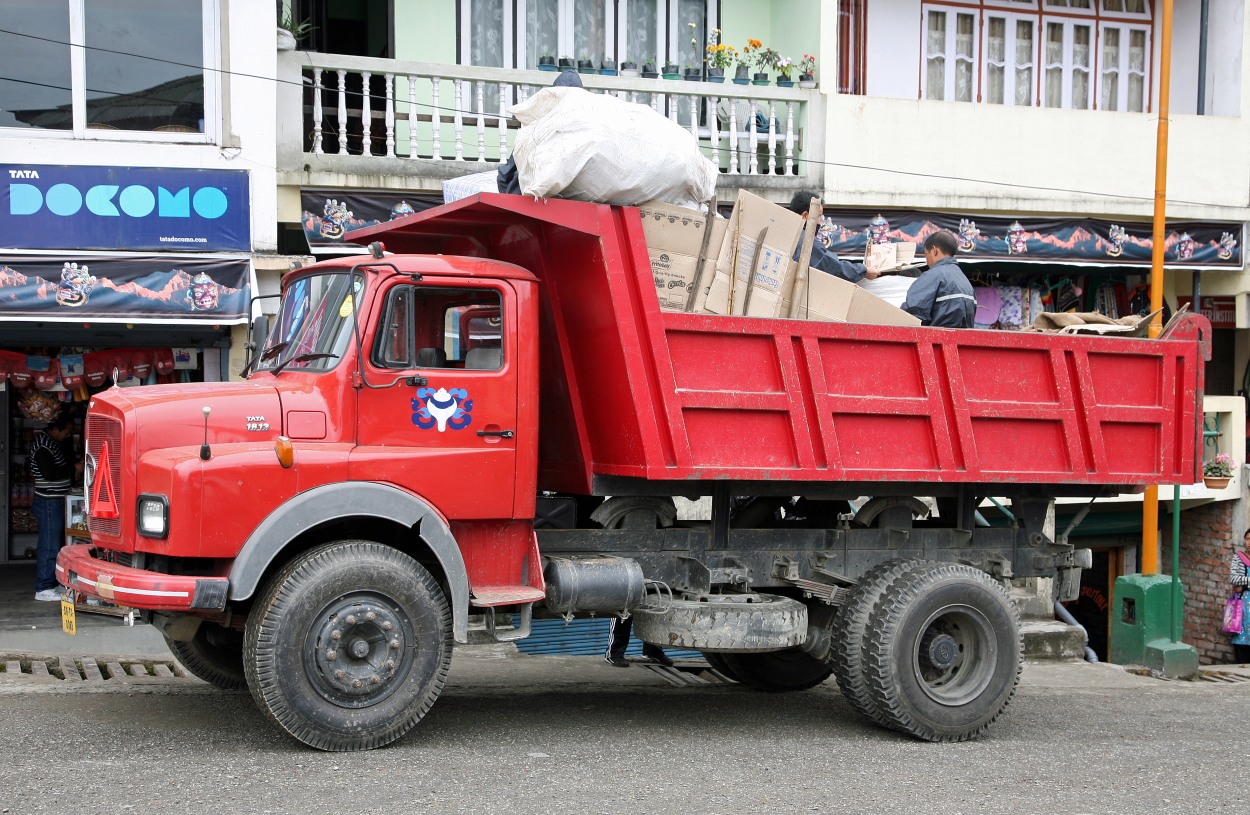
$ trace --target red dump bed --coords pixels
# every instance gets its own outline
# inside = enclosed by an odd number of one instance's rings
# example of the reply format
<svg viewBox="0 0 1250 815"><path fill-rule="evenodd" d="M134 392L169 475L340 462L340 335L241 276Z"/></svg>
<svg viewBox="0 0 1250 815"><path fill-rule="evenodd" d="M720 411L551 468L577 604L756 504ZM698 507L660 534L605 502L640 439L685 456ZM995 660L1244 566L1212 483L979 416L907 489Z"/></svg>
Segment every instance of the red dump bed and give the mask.
<svg viewBox="0 0 1250 815"><path fill-rule="evenodd" d="M665 479L994 482L1128 485L1196 481L1204 344L1210 328L1201 317L1189 318L1165 341L696 315L660 312L638 209L493 194L481 195L351 234L359 244L381 239L389 252L461 254L503 260L529 269L543 282L540 488L587 493L592 474Z"/></svg>

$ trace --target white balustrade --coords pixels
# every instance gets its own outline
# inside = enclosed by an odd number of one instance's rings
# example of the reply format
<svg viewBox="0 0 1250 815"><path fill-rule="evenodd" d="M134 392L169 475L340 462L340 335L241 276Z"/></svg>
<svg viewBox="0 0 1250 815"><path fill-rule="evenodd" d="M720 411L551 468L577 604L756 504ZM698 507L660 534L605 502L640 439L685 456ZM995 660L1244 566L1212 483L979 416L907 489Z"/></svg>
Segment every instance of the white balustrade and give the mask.
<svg viewBox="0 0 1250 815"><path fill-rule="evenodd" d="M518 124L509 116L509 105L523 103L552 79L534 72L452 65L439 65L301 52L297 56L312 94L311 105L304 107L306 149L317 155L326 154L326 135L338 132L338 155L348 155L348 132L361 132L360 154L365 157L447 160L469 164L504 162L510 156ZM674 86L671 80L584 76L588 91L608 93L630 103L643 104L688 130L723 174L734 176L774 175L795 176L808 174L800 168L800 118L818 96L816 91L686 82ZM347 74L360 77L360 105L348 105ZM337 91L337 123L327 124L324 94ZM476 154L465 157L466 126L476 129ZM384 77L384 95L372 96L371 79L375 73ZM374 154L373 136L385 134L385 154ZM406 118L408 129L406 143L400 143L397 119ZM452 82L453 94L442 94L444 80ZM327 73L337 75L337 88L326 80ZM496 128L497 142L488 138L489 127ZM777 115L782 105L785 117L784 128ZM406 98L397 82L407 82ZM443 125L452 124L450 139Z"/></svg>

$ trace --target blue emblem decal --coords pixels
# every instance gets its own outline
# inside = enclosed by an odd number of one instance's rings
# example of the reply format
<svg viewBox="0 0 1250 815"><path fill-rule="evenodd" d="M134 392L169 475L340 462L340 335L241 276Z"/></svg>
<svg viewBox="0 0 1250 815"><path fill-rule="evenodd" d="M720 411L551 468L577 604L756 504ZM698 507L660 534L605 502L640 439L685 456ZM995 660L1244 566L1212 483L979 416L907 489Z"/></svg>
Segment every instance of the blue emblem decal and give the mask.
<svg viewBox="0 0 1250 815"><path fill-rule="evenodd" d="M468 427L472 421L473 400L469 399L468 390L456 388L449 390L442 388L420 388L417 392L417 397L411 400L413 409L412 422L421 429L433 429L436 425L439 432L444 432L449 427L455 431Z"/></svg>

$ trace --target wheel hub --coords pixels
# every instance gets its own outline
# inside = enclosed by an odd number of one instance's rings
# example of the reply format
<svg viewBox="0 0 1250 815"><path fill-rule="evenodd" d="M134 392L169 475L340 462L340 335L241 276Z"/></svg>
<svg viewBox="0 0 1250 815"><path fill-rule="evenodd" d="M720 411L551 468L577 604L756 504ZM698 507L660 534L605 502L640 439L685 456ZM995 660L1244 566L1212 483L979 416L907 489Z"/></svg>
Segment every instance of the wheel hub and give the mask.
<svg viewBox="0 0 1250 815"><path fill-rule="evenodd" d="M920 656L923 663L927 663L927 667L940 671L945 671L954 665L959 655L959 644L953 636L930 629L922 640L920 648Z"/></svg>
<svg viewBox="0 0 1250 815"><path fill-rule="evenodd" d="M310 680L319 693L328 700L344 707L366 707L381 701L397 687L410 666L410 653L415 643L410 622L405 615L385 598L370 594L356 593L339 598L330 604L315 618L309 634L306 653Z"/></svg>

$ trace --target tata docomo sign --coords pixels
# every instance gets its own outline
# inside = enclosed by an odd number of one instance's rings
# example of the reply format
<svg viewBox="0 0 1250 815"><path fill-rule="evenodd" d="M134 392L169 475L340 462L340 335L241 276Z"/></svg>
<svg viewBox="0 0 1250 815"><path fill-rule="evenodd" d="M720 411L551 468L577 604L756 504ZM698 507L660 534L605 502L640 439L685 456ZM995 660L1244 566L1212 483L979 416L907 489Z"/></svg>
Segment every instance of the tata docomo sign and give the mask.
<svg viewBox="0 0 1250 815"><path fill-rule="evenodd" d="M0 247L22 249L224 250L250 251L249 185L246 171L199 170L119 167L78 167L35 165L0 165L0 184L7 180L0 203Z"/></svg>

